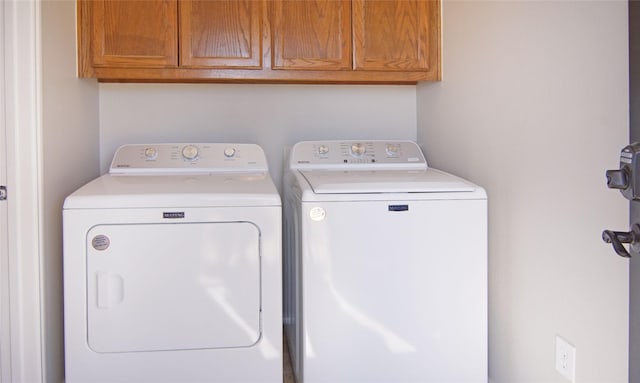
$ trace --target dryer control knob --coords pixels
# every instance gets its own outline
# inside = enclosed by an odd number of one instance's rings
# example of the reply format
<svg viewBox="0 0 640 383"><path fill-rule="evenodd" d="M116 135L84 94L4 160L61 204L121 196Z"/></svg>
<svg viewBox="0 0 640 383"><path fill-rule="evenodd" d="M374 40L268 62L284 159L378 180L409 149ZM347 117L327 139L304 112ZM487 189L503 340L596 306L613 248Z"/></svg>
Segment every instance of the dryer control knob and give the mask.
<svg viewBox="0 0 640 383"><path fill-rule="evenodd" d="M236 153L236 149L232 147L228 147L224 149L224 153L225 157L229 158L233 157Z"/></svg>
<svg viewBox="0 0 640 383"><path fill-rule="evenodd" d="M149 147L144 149L144 153L146 161L147 160L156 160L158 155L158 150L152 147Z"/></svg>
<svg viewBox="0 0 640 383"><path fill-rule="evenodd" d="M186 145L182 150L182 154L185 159L192 161L197 159L199 154L199 149L194 145Z"/></svg>

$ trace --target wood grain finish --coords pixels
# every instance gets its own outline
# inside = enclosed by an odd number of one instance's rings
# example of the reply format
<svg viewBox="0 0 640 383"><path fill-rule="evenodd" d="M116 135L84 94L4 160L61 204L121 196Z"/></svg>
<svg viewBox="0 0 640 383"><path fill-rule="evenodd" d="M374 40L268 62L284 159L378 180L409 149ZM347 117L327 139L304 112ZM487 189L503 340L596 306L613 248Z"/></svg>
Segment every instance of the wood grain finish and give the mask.
<svg viewBox="0 0 640 383"><path fill-rule="evenodd" d="M252 0L245 1L239 0L180 0L180 66L185 67L228 68L262 68L262 36L261 31L264 2Z"/></svg>
<svg viewBox="0 0 640 383"><path fill-rule="evenodd" d="M277 0L272 3L274 7L272 28L273 44L273 69L298 70L351 70L352 66L351 51L351 0L340 1L332 0Z"/></svg>
<svg viewBox="0 0 640 383"><path fill-rule="evenodd" d="M434 2L422 0L353 0L355 48L355 70L413 71L428 71L432 66L432 57L438 55L437 51L430 52L429 48L437 45L431 45L433 35L438 35L437 31L433 28L439 20L439 11L434 15L430 9Z"/></svg>
<svg viewBox="0 0 640 383"><path fill-rule="evenodd" d="M410 72L356 71L328 71L278 70L206 69L185 68L167 69L132 68L94 68L94 76L102 82L178 82L182 83L197 82L224 83L293 83L318 84L415 84L419 81L429 81L438 80L432 74L418 71Z"/></svg>
<svg viewBox="0 0 640 383"><path fill-rule="evenodd" d="M91 0L90 7L93 26L91 44L93 66L101 66L118 67L176 67L178 63L177 40L177 0L132 1L112 0Z"/></svg>
<svg viewBox="0 0 640 383"><path fill-rule="evenodd" d="M183 82L298 83L405 84L414 84L419 81L432 81L441 79L440 48L440 0L127 0L78 0L78 76L98 78L101 82Z"/></svg>

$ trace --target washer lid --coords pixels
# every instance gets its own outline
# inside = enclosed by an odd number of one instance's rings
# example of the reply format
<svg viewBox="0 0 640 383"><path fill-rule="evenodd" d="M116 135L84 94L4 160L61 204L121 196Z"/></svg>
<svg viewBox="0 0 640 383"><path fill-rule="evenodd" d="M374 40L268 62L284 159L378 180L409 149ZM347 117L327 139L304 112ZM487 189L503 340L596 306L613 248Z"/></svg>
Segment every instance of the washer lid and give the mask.
<svg viewBox="0 0 640 383"><path fill-rule="evenodd" d="M458 177L433 169L424 170L406 170L352 171L300 171L316 194L347 194L370 193L433 193L456 192L471 192L477 189L474 185Z"/></svg>

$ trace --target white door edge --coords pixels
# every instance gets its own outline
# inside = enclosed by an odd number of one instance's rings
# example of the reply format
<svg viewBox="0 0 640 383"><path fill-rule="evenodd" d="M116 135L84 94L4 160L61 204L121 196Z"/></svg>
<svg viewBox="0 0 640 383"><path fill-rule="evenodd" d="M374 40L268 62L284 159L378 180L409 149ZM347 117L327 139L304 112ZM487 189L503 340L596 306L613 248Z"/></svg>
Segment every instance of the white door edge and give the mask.
<svg viewBox="0 0 640 383"><path fill-rule="evenodd" d="M7 210L7 201L0 201L0 383L7 383L11 381L11 356L10 352L11 338L10 332L9 289L8 255ZM6 186L6 156L5 97L5 67L4 63L5 57L5 42L4 2L0 8L0 20L1 24L0 31L0 185Z"/></svg>
<svg viewBox="0 0 640 383"><path fill-rule="evenodd" d="M10 356L10 382L43 382L43 357L40 260L40 244L41 238L40 221L40 152L40 101L39 34L39 1L3 1L4 9L5 121L6 137L6 179L10 188L7 202L8 242L8 265Z"/></svg>

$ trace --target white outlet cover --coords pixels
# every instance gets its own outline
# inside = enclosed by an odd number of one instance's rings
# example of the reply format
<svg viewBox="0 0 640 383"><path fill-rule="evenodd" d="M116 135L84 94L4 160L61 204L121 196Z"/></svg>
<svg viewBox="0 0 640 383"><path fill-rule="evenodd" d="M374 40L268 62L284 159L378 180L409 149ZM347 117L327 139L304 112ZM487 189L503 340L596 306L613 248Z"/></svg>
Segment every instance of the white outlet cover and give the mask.
<svg viewBox="0 0 640 383"><path fill-rule="evenodd" d="M573 383L575 382L576 350L575 346L574 346L560 336L556 336L556 355L555 359L556 369L561 375Z"/></svg>

